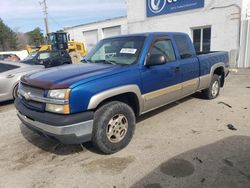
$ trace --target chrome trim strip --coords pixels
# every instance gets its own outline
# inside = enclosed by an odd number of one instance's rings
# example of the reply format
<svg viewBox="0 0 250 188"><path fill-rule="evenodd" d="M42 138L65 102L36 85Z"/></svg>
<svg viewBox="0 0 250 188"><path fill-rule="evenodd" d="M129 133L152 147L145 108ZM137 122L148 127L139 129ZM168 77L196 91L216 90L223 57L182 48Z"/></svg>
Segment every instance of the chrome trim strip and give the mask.
<svg viewBox="0 0 250 188"><path fill-rule="evenodd" d="M146 101L151 100L155 98L159 97L163 95L168 94L172 92L174 92L178 90L180 90L187 87L195 85L199 82L199 78L194 78L196 79L189 80L175 85L169 86L165 88L161 89L151 92L144 94L143 97Z"/></svg>
<svg viewBox="0 0 250 188"><path fill-rule="evenodd" d="M142 115L154 110L155 110L162 107L174 102L184 98L193 94L194 93L196 92L193 92L193 93L185 95L178 97L177 98L164 103L161 105L151 109L143 111L141 114Z"/></svg>
<svg viewBox="0 0 250 188"><path fill-rule="evenodd" d="M192 86L197 85L198 81L199 83L199 78L194 78L196 79L189 80L182 83L182 88L184 88Z"/></svg>
<svg viewBox="0 0 250 188"><path fill-rule="evenodd" d="M158 108L165 105L182 98L182 96L186 96L196 92L199 84L199 78L195 78L195 79L190 80L174 85L158 90L145 94L142 96L144 100L144 108L142 113L145 113Z"/></svg>
<svg viewBox="0 0 250 188"><path fill-rule="evenodd" d="M169 93L182 89L182 84L178 84L171 86L158 90L148 93L143 95L143 97L146 101L151 100L153 99Z"/></svg>
<svg viewBox="0 0 250 188"><path fill-rule="evenodd" d="M17 114L18 116L21 120L22 121L29 126L32 126L36 128L55 135L69 135L73 134L77 136L78 137L86 135L92 134L93 126L93 120L91 120L84 122L79 123L65 126L53 126L43 123L36 121L34 121L21 114L19 111Z"/></svg>
<svg viewBox="0 0 250 188"><path fill-rule="evenodd" d="M43 103L55 104L60 105L65 105L69 104L69 101L67 100L54 99L50 98L41 97L30 94L25 92L21 90L18 90L18 94L20 98L23 97L27 100L30 100Z"/></svg>

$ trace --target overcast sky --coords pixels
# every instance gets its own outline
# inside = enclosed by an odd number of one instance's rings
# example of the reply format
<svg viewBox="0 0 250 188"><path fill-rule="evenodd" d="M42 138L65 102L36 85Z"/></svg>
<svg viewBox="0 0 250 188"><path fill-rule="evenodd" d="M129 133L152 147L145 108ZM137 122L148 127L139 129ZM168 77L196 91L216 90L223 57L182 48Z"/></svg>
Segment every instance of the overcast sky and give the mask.
<svg viewBox="0 0 250 188"><path fill-rule="evenodd" d="M48 9L49 17L49 25L50 31L55 31L61 29L62 27L69 26L77 25L110 18L118 17L126 15L126 5L125 0L47 0ZM0 16L7 25L13 29L23 32L30 31L36 27L40 27L41 29L45 30L43 18L42 6L39 3L40 0L0 0Z"/></svg>

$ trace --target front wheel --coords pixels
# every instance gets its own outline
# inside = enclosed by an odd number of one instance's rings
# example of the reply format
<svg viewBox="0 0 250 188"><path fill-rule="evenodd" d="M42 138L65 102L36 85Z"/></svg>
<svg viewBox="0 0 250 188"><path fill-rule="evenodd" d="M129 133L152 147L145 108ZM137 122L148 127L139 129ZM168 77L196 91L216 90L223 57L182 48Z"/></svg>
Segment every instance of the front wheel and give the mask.
<svg viewBox="0 0 250 188"><path fill-rule="evenodd" d="M217 96L218 98L218 96L220 92L220 77L218 75L214 74L211 81L209 88L206 89L202 91L203 94L206 99L215 99Z"/></svg>
<svg viewBox="0 0 250 188"><path fill-rule="evenodd" d="M96 148L103 152L103 153L110 154L117 152L127 146L132 138L135 128L136 121L135 120L135 115L131 107L124 103L116 101L105 104L95 111L94 119L94 123L92 141Z"/></svg>

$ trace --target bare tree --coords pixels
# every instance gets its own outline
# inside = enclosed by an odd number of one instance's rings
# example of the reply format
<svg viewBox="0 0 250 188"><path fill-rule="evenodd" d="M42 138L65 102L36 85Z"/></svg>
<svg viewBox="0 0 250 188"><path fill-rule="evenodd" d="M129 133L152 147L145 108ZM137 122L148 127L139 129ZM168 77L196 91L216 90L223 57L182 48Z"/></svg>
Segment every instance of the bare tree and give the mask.
<svg viewBox="0 0 250 188"><path fill-rule="evenodd" d="M26 49L27 46L29 42L29 38L27 34L21 32L17 32L16 35L17 39L18 49L22 50Z"/></svg>

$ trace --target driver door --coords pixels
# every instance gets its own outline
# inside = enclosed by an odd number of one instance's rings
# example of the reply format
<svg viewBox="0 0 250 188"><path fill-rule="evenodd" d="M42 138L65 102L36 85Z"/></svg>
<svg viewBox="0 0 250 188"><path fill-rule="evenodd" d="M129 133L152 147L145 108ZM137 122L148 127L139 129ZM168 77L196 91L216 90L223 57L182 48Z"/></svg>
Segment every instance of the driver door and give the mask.
<svg viewBox="0 0 250 188"><path fill-rule="evenodd" d="M144 102L144 112L148 111L163 105L171 102L179 98L181 94L181 79L180 64L176 57L175 53L174 48L170 39L166 37L156 38L152 43L148 55L148 60L152 54L153 55L159 54L165 56L166 60L166 63L162 65L149 66L145 66L142 70L142 90Z"/></svg>

